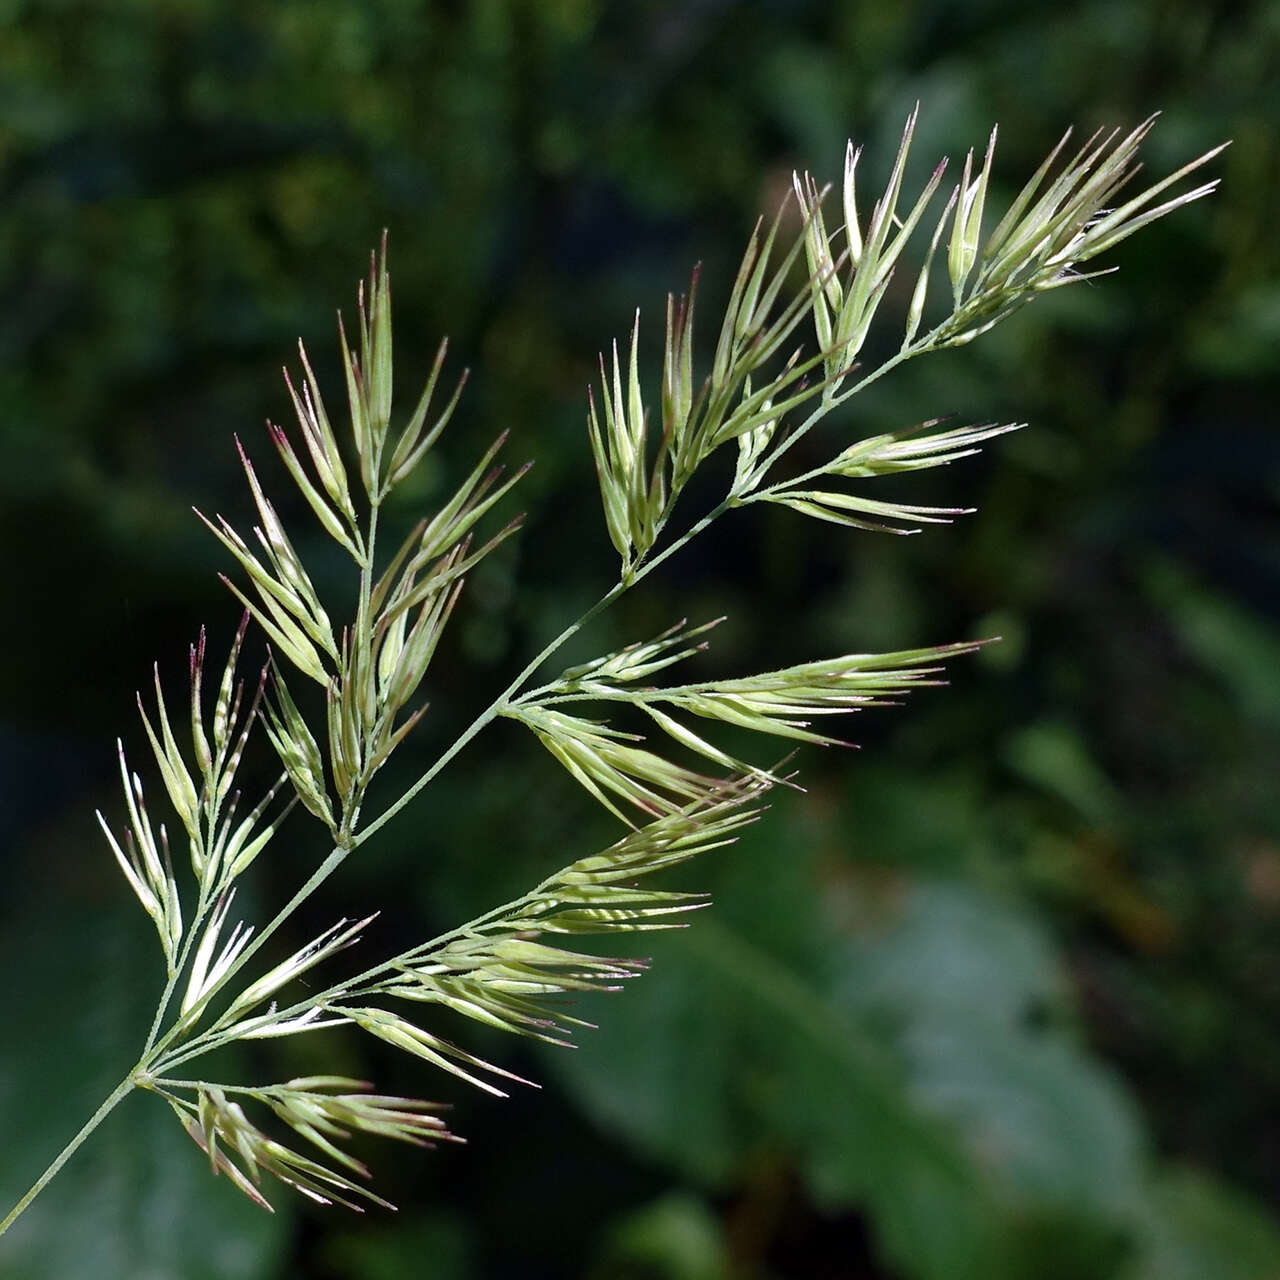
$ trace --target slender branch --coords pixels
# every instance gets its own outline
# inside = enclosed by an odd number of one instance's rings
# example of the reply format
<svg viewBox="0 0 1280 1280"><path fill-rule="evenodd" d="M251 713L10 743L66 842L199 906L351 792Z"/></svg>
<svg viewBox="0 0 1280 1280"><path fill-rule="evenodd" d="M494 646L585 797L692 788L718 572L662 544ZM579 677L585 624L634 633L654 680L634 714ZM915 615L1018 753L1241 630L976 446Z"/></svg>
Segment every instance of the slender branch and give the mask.
<svg viewBox="0 0 1280 1280"><path fill-rule="evenodd" d="M194 1026L210 1002L289 918L293 913L337 868L346 858L350 848L335 847L290 900L239 955L220 978L152 1048L155 1054L160 1054L184 1032Z"/></svg>
<svg viewBox="0 0 1280 1280"><path fill-rule="evenodd" d="M359 646L358 667L365 679L371 678L369 672L372 648L372 628L369 614L370 610L379 514L383 493L370 499L369 530L364 560L361 569L359 599L353 648ZM360 809L369 780L367 764L362 761L360 776L356 780L350 795L346 800L339 826L339 835L347 838L342 842L349 847L350 836L358 823Z"/></svg>
<svg viewBox="0 0 1280 1280"><path fill-rule="evenodd" d="M631 583L620 581L541 650L471 723L463 732L405 792L352 840L351 848L357 847L393 818L473 739L498 716L503 708L540 666L590 621L607 608L627 590ZM633 582L643 575L643 571L632 578Z"/></svg>
<svg viewBox="0 0 1280 1280"><path fill-rule="evenodd" d="M779 459L833 410L841 406L859 392L907 360L931 348L939 329L935 329L912 345L899 351L846 389L829 399L824 398L820 404L810 412L804 421L781 440L758 470L762 474L772 469ZM754 491L736 498L735 505L743 505L757 499Z"/></svg>
<svg viewBox="0 0 1280 1280"><path fill-rule="evenodd" d="M215 1089L227 1094L236 1094L256 1097L263 1092L263 1087L244 1086L198 1080L175 1079L167 1077L153 1077L144 1087L167 1095L169 1090L182 1089L199 1092Z"/></svg>
<svg viewBox="0 0 1280 1280"><path fill-rule="evenodd" d="M493 920L508 915L516 915L526 905L536 900L544 886L545 881L518 898L499 905L463 924L378 962L366 970L318 992L309 992L305 998L275 1013L276 1019L285 1020L333 1000L359 995L363 986L406 964L422 958L453 940L475 932ZM154 1065L158 1072L168 1071L184 1062L200 1057L238 1038L239 1032L235 1026L206 1033L174 1053L157 1059ZM166 1080L168 1084L182 1083Z"/></svg>

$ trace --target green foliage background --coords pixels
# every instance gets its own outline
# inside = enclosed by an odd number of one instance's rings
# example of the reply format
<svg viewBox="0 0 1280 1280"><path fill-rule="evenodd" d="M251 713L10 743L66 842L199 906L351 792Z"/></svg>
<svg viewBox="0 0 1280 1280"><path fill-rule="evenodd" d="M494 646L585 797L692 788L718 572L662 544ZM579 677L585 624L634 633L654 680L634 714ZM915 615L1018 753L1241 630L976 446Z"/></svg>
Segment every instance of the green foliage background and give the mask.
<svg viewBox="0 0 1280 1280"><path fill-rule="evenodd" d="M783 511L738 518L653 579L588 641L595 652L689 616L729 614L705 670L736 675L773 661L1003 634L1004 642L953 668L951 686L855 724L861 755L802 753L806 794L786 797L738 849L691 873L718 901L687 933L655 942L653 973L587 1014L602 1024L572 1055L480 1044L548 1086L496 1105L343 1038L326 1047L345 1072L454 1102L465 1150L369 1153L399 1216L314 1213L284 1201L269 1221L205 1174L196 1153L153 1099L131 1099L0 1247L3 1277L493 1277L1258 1280L1280 1275L1280 1129L1280 447L1274 423L1280 317L1275 4L1131 0L1056 5L693 0L614 6L590 0L118 0L3 0L0 13L0 546L5 623L0 679L4 892L0 1186L11 1201L36 1175L141 1041L157 971L152 937L95 834L91 808L111 803L112 746L154 656L175 681L200 621L225 638L237 614L213 578L221 555L187 508L246 513L231 432L266 459L261 420L288 410L277 372L301 333L333 386L332 320L383 226L390 228L400 369L424 371L441 332L474 374L457 426L412 502L427 504L501 427L538 466L522 487L529 528L475 576L442 664L420 761L493 692L504 672L612 580L582 420L595 354L642 307L654 343L665 295L702 259L707 301L722 296L755 213L777 203L793 165L835 177L849 133L883 174L909 105L922 101L917 155L960 154L1000 121L1003 193L1029 173L1066 124L1131 123L1163 107L1147 163L1159 175L1228 136L1221 192L1122 247L1119 277L1053 295L968 349L920 362L861 396L849 417L862 434L938 414L1031 420L981 460L908 480L916 500L973 500L979 514L916 538L836 537ZM379 908L392 937L449 926L604 839L608 827L518 734L497 730L343 872L313 920ZM275 903L322 851L285 841L258 880ZM317 1069L288 1043L235 1069L257 1080Z"/></svg>

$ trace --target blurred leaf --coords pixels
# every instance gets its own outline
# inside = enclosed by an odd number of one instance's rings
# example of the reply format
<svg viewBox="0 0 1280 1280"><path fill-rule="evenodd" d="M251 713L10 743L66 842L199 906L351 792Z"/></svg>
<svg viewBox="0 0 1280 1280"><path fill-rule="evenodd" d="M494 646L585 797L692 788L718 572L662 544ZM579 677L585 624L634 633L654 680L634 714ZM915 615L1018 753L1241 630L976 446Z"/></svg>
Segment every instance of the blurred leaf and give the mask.
<svg viewBox="0 0 1280 1280"><path fill-rule="evenodd" d="M816 1196L828 1205L869 1204L885 1249L925 1279L987 1275L991 1257L991 1207L969 1177L963 1158L941 1125L913 1109L895 1082L889 1061L870 1040L848 1027L817 992L743 937L712 921L701 921L678 948L665 949L652 972L630 992L624 1008L612 1007L600 1033L559 1067L594 1115L650 1157L657 1157L723 1191L735 1185L748 1161L781 1147L805 1172Z"/></svg>
<svg viewBox="0 0 1280 1280"><path fill-rule="evenodd" d="M323 1260L334 1275L357 1277L361 1280L398 1280L417 1275L429 1275L431 1280L465 1280L474 1275L466 1230L462 1223L427 1211L410 1221L388 1223L371 1219L367 1230L337 1232L327 1239L322 1251Z"/></svg>
<svg viewBox="0 0 1280 1280"><path fill-rule="evenodd" d="M883 759L862 761L847 780L842 780L841 806L821 832L821 839L833 841L864 866L903 867L913 874L964 875L993 853L992 825L978 780L965 762L923 775Z"/></svg>
<svg viewBox="0 0 1280 1280"><path fill-rule="evenodd" d="M633 1211L610 1228L606 1245L590 1275L600 1280L728 1280L730 1263L721 1225L702 1200L687 1193L674 1192Z"/></svg>
<svg viewBox="0 0 1280 1280"><path fill-rule="evenodd" d="M1030 1014L1059 1014L1069 992L1050 941L1030 915L977 890L949 880L921 879L900 888L888 902L877 904L874 899L859 904L859 923L845 947L836 993L850 1008L864 1011L910 1009L916 1023L955 1018L1002 1030L1024 1026Z"/></svg>
<svg viewBox="0 0 1280 1280"><path fill-rule="evenodd" d="M1018 732L1005 743L1003 758L1010 768L1027 781L1071 806L1085 821L1098 825L1113 823L1122 807L1121 796L1090 755L1083 736L1067 724L1042 720Z"/></svg>
<svg viewBox="0 0 1280 1280"><path fill-rule="evenodd" d="M1135 1203L1142 1180L1139 1118L1115 1081L1061 1032L1066 987L1045 935L1012 907L960 884L922 882L909 886L888 930L874 928L850 947L842 981L847 1003L897 1027L896 1041L908 1065L911 1092L924 1108L951 1119L979 1170L1011 1200L1060 1206L1112 1219Z"/></svg>
<svg viewBox="0 0 1280 1280"><path fill-rule="evenodd" d="M1047 1019L1063 1001L1063 983L1048 943L1031 920L969 888L941 883L902 884L886 898L857 897L858 921L836 935L823 913L813 860L803 850L774 848L754 833L742 843L719 893L717 916L701 919L603 1019L603 1029L570 1058L552 1059L598 1117L647 1152L720 1189L734 1185L748 1161L782 1144L822 1203L869 1211L885 1253L920 1278L1021 1277L1033 1243L1055 1235L1075 1240L1071 1267L1052 1274L1097 1280L1115 1262L1123 1220L1141 1196L1140 1142L1132 1110L1116 1086ZM772 893L770 860L807 892Z"/></svg>
<svg viewBox="0 0 1280 1280"><path fill-rule="evenodd" d="M1269 367L1280 339L1280 287L1273 279L1255 281L1239 291L1227 323L1200 331L1193 349L1195 358L1213 372L1226 375L1249 376L1265 372Z"/></svg>
<svg viewBox="0 0 1280 1280"><path fill-rule="evenodd" d="M1205 588L1172 560L1153 562L1146 575L1147 591L1165 612L1177 634L1192 656L1230 692L1244 717L1280 726L1280 637L1276 630L1221 594Z"/></svg>
<svg viewBox="0 0 1280 1280"><path fill-rule="evenodd" d="M1191 1169L1172 1169L1161 1175L1141 1222L1142 1246L1138 1260L1123 1272L1122 1280L1271 1280L1280 1275L1280 1233L1273 1218L1252 1202L1206 1176Z"/></svg>

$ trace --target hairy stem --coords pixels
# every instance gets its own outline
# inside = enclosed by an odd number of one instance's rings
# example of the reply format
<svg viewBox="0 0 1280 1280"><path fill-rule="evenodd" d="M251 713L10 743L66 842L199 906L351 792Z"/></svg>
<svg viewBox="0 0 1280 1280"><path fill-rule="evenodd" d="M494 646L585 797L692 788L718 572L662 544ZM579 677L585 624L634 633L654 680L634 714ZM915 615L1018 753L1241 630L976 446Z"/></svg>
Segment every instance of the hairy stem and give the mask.
<svg viewBox="0 0 1280 1280"><path fill-rule="evenodd" d="M136 1075L142 1067L141 1061L114 1089L85 1124L55 1158L21 1199L0 1223L0 1235L3 1235L61 1169L68 1160L114 1109L137 1086Z"/></svg>

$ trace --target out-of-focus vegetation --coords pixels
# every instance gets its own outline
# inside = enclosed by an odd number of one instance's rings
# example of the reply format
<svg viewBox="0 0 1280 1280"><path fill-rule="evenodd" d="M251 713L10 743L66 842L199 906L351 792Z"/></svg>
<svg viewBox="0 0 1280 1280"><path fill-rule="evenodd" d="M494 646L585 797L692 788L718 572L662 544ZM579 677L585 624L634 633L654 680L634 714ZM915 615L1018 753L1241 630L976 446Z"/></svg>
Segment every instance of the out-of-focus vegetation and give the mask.
<svg viewBox="0 0 1280 1280"><path fill-rule="evenodd" d="M91 824L111 785L112 747L153 656L175 677L200 620L227 635L238 612L213 579L219 551L187 509L244 511L231 440L288 411L277 371L300 333L334 376L332 317L384 225L390 229L402 368L445 332L473 375L453 439L411 501L426 503L500 426L539 464L524 486L530 526L474 581L419 748L424 759L551 627L592 599L612 568L582 423L595 352L705 262L702 289L723 290L752 219L778 202L793 165L836 176L848 133L884 172L909 105L922 101L918 154L961 154L1001 121L997 198L1023 179L1066 125L1129 124L1163 107L1147 158L1162 173L1228 136L1221 192L1122 247L1119 276L1053 295L970 347L916 364L864 394L849 412L863 432L940 414L1031 420L981 459L908 480L917 501L977 498L978 515L913 539L831 536L782 512L741 517L652 580L595 634L594 652L690 616L731 615L707 661L727 673L786 658L1003 635L940 690L855 724L861 755L801 753L805 794L785 796L743 844L700 872L718 901L687 933L653 944L654 972L586 1014L602 1024L573 1054L517 1052L509 1061L549 1086L503 1104L473 1099L348 1039L332 1045L345 1073L448 1097L466 1150L369 1153L401 1215L358 1219L286 1205L274 1220L237 1201L160 1109L131 1100L3 1242L0 1275L19 1277L520 1277L1260 1280L1280 1274L1280 1129L1280 442L1274 426L1280 323L1275 5L1126 0L1058 6L671 0L645 5L529 0L8 1L0 6L0 572L6 620L0 692L5 891L0 1187L11 1201L46 1163L137 1047L151 1003L149 938ZM346 868L315 921L385 903L391 932L452 925L604 835L604 823L517 734L498 731ZM287 1042L238 1067L256 1081L314 1070Z"/></svg>

